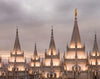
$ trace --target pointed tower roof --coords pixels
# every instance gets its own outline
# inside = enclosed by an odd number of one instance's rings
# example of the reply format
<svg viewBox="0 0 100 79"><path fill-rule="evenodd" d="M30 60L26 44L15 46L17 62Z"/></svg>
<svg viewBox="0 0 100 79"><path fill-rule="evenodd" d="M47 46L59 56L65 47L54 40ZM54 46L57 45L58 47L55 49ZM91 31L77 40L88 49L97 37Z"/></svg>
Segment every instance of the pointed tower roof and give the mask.
<svg viewBox="0 0 100 79"><path fill-rule="evenodd" d="M94 54L95 52L95 56L97 52L97 55L99 55L99 51L98 47L96 34L95 33L94 45L93 46L93 50L92 54Z"/></svg>
<svg viewBox="0 0 100 79"><path fill-rule="evenodd" d="M53 27L52 25L51 34L51 38L49 46L49 50L54 49L52 50L56 50L54 38L53 33Z"/></svg>
<svg viewBox="0 0 100 79"><path fill-rule="evenodd" d="M71 40L70 46L73 46L73 44L75 48L75 41L77 41L77 44L81 45L82 48L82 46L80 36L78 27L77 16L77 9L75 9L75 16L74 27Z"/></svg>
<svg viewBox="0 0 100 79"><path fill-rule="evenodd" d="M34 54L34 56L37 56L37 51L36 44L35 42Z"/></svg>
<svg viewBox="0 0 100 79"><path fill-rule="evenodd" d="M18 31L18 27L16 30L16 36L14 46L13 51L21 51L21 49L19 40Z"/></svg>

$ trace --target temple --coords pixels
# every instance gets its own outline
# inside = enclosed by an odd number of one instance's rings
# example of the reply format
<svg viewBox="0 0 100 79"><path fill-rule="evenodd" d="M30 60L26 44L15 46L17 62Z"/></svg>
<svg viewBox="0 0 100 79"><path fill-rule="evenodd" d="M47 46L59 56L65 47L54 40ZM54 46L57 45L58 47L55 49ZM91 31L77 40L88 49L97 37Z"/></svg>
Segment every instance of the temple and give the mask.
<svg viewBox="0 0 100 79"><path fill-rule="evenodd" d="M29 71L30 79L34 79L41 78L41 73L40 72L41 68L40 70L41 65L40 58L38 55L36 46L36 42L35 44L34 53L31 59L31 61L29 65ZM37 74L39 75L36 75Z"/></svg>
<svg viewBox="0 0 100 79"><path fill-rule="evenodd" d="M82 46L80 35L78 27L77 14L77 9L75 9L75 16L74 27L71 39L70 45L68 46L67 44L67 49L66 53L64 57L64 63L65 67L64 65L64 70L67 71L67 78L68 78L75 79L73 78L80 79L87 79L88 73L87 74L88 69L87 62L88 64L87 60L88 62L87 57L85 51L85 46ZM76 73L73 73L74 72Z"/></svg>
<svg viewBox="0 0 100 79"><path fill-rule="evenodd" d="M77 16L77 9L75 9L75 12L74 25L71 40L69 44L68 43L66 49L67 49L65 53L60 53L60 50L57 51L55 42L54 38L53 27L52 25L51 32L51 36L48 50L45 49L44 57L39 56L39 53L37 49L38 47L36 43L35 43L34 47L34 51L32 55L32 57L30 57L30 61L28 62L27 63L26 59L24 55L24 52L22 52L19 40L18 29L17 27L16 32L16 36L13 50L12 51L10 54L10 56L8 59L8 64L5 64L2 60L1 55L0 58L0 79L100 79L100 56L99 49L97 41L97 37L95 33L93 48L92 51L93 52L86 52L85 47L85 43L84 45L82 44L79 30ZM61 57L61 54L63 54L63 57Z"/></svg>
<svg viewBox="0 0 100 79"><path fill-rule="evenodd" d="M46 79L50 78L52 75L53 78L57 78L60 79L61 77L60 73L61 75L61 69L60 56L60 52L58 51L57 53L54 39L53 31L53 27L52 26L51 33L51 37L49 46L48 53L45 49L45 59L43 63L43 72L44 70L43 74L43 78Z"/></svg>
<svg viewBox="0 0 100 79"><path fill-rule="evenodd" d="M24 79L28 76L26 75L27 73L26 69L27 71L26 64L26 59L24 57L24 52L21 51L21 49L19 40L18 31L18 27L16 30L16 36L13 50L10 54L10 56L8 62L8 79L16 79L14 78L20 79Z"/></svg>

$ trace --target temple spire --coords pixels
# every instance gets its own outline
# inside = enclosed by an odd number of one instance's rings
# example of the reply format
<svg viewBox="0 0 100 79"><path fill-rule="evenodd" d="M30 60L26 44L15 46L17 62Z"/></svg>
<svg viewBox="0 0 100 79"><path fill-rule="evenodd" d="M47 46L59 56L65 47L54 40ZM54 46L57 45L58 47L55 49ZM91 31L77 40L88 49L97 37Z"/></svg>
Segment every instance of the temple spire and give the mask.
<svg viewBox="0 0 100 79"><path fill-rule="evenodd" d="M75 18L77 18L77 7L75 10Z"/></svg>
<svg viewBox="0 0 100 79"><path fill-rule="evenodd" d="M51 34L51 38L49 46L49 50L54 49L52 50L56 50L54 38L53 31L53 27L52 25Z"/></svg>
<svg viewBox="0 0 100 79"><path fill-rule="evenodd" d="M93 50L93 54L94 52L96 56L96 53L98 55L99 54L99 50L98 47L96 34L95 35L94 43Z"/></svg>
<svg viewBox="0 0 100 79"><path fill-rule="evenodd" d="M17 26L16 32L16 36L14 46L13 51L21 51L21 49L19 39L18 32L18 28Z"/></svg>
<svg viewBox="0 0 100 79"><path fill-rule="evenodd" d="M37 51L36 44L35 42L34 54L36 57L37 55Z"/></svg>
<svg viewBox="0 0 100 79"><path fill-rule="evenodd" d="M75 48L75 42L76 40L78 45L76 46L80 45L81 48L82 46L80 36L78 27L77 16L77 9L75 9L75 16L74 27L71 40L70 46L74 46Z"/></svg>
<svg viewBox="0 0 100 79"><path fill-rule="evenodd" d="M51 39L54 39L53 34L53 26L51 26L52 30L51 28Z"/></svg>

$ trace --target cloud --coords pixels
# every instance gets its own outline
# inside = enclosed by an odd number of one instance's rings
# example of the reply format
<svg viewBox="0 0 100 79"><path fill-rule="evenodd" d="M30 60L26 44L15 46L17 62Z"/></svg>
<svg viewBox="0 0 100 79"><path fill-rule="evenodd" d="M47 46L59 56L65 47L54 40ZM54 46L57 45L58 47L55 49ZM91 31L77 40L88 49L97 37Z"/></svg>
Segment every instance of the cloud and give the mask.
<svg viewBox="0 0 100 79"><path fill-rule="evenodd" d="M11 50L13 48L13 44L15 39L15 32L16 26L19 26L19 34L22 50L29 51L33 51L34 49L34 44L36 40L38 48L37 46L39 52L44 52L45 47L47 49L48 49L50 38L50 33L51 25L54 25L54 33L57 50L58 48L62 51L60 52L64 52L66 49L66 45L70 43L71 36L73 28L74 22L74 9L77 8L78 10L78 23L80 31L81 37L83 43L86 42L86 47L87 45L86 51L88 50L92 50L92 48L94 37L94 31L96 31L98 36L99 36L100 35L99 31L100 27L99 28L100 22L99 23L100 17L100 9L99 11L100 4L99 6L100 1L82 0L84 1L76 0L41 0L43 1L39 0L0 0L0 45L0 50L5 51ZM100 41L99 43L100 38L98 37L98 43L100 46Z"/></svg>

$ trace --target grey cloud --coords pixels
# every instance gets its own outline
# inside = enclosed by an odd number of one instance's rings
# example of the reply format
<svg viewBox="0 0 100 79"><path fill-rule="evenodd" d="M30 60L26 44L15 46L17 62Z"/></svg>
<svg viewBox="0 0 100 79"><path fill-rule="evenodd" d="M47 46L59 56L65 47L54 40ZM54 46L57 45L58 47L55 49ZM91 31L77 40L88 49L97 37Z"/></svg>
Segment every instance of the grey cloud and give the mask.
<svg viewBox="0 0 100 79"><path fill-rule="evenodd" d="M74 22L74 9L77 8L78 8L78 20L81 37L83 43L86 42L86 46L87 46L86 50L88 50L92 49L93 42L94 36L94 29L96 29L97 33L98 36L100 35L98 28L99 29L100 22L99 24L100 17L99 13L100 13L99 9L100 5L99 6L100 1L82 0L84 1L76 0L45 0L41 2L41 0L36 0L38 1L32 0L33 1L21 0L0 0L0 45L0 50L10 50L12 49L15 37L15 33L16 25L20 26L19 27L19 35L21 43L22 49L23 50L29 51L33 51L34 47L34 43L36 40L38 47L38 51L43 53L45 48L48 49L50 38L50 33L51 25L54 25L54 31L56 46L57 48L61 49L61 52L65 52L63 51L67 49L66 48L67 42L70 43L71 36L73 28ZM100 46L100 44L99 42L100 38L98 37L98 42Z"/></svg>

